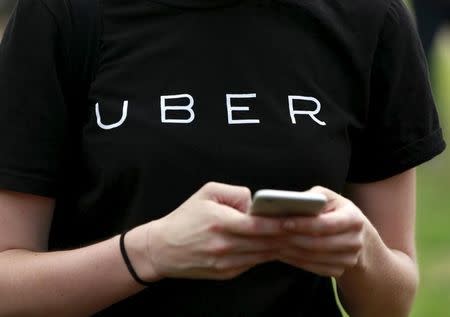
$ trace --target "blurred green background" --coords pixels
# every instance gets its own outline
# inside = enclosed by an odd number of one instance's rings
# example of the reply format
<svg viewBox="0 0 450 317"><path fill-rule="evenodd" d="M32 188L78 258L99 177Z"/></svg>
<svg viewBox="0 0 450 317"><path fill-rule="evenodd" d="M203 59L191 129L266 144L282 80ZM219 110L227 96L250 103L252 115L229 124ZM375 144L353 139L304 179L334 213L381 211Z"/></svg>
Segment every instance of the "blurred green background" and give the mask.
<svg viewBox="0 0 450 317"><path fill-rule="evenodd" d="M418 182L417 237L418 255L421 272L421 284L412 315L414 317L441 317L450 316L450 149L442 155L418 168ZM438 36L430 64L431 77L435 95L446 140L450 140L450 28L443 28ZM11 7L7 5L7 0L0 0L0 38L3 30L3 25Z"/></svg>
<svg viewBox="0 0 450 317"><path fill-rule="evenodd" d="M450 181L450 153L448 149L444 154L438 157L433 161L422 166L418 170L418 200L417 235L418 253L421 270L421 285L412 316L450 316ZM449 144L450 128L450 29L443 29L439 34L430 64L431 78L446 140Z"/></svg>

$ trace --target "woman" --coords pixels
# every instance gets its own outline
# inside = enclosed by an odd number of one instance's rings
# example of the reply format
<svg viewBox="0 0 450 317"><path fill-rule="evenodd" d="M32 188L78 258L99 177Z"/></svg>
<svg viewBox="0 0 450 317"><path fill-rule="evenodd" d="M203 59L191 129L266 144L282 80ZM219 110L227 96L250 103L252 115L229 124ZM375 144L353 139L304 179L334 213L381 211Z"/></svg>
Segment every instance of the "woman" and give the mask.
<svg viewBox="0 0 450 317"><path fill-rule="evenodd" d="M42 0L20 1L6 33L0 54L1 139L0 178L0 242L0 316L139 316L339 316L330 277L335 277L342 302L352 316L408 316L419 281L414 242L415 202L415 167L441 153L445 147L430 89L424 55L408 11L400 0L241 1L173 0L100 0L103 29L96 73L90 89L87 120L79 127L80 145L66 142L68 111L63 100L57 25ZM263 188L321 192L329 198L323 213L313 218L267 219L248 216L252 191ZM72 148L82 157L77 166L63 163Z"/></svg>

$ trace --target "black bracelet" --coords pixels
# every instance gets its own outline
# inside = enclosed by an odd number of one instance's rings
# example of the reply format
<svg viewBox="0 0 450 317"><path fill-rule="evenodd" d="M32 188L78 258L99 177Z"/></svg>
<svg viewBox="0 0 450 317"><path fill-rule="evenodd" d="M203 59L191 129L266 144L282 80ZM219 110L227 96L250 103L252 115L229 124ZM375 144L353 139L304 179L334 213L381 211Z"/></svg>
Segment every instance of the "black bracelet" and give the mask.
<svg viewBox="0 0 450 317"><path fill-rule="evenodd" d="M125 263L129 272L136 282L146 287L152 285L153 283L142 280L138 275L134 269L126 251L125 244L125 235L129 232L125 231L127 232L122 233L120 237L120 250Z"/></svg>

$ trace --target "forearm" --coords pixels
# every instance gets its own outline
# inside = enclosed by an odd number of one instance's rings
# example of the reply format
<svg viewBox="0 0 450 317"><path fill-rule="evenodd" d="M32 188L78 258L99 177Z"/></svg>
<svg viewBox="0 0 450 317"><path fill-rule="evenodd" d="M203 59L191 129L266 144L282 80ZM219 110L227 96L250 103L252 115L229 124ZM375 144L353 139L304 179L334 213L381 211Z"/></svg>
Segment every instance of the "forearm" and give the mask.
<svg viewBox="0 0 450 317"><path fill-rule="evenodd" d="M140 291L143 288L132 279L124 263L119 246L119 237L115 237L103 242L83 248L69 251L39 253L23 250L10 250L0 253L0 316L88 316L128 297ZM137 257L141 256L134 247L129 249L130 257L140 261ZM139 239L138 232L130 232L126 239Z"/></svg>
<svg viewBox="0 0 450 317"><path fill-rule="evenodd" d="M352 269L347 271L337 281L338 288L341 300L348 313L353 317L363 316L366 317L374 316L399 317L408 316L412 305L418 284L418 270L414 260L405 254L399 251L389 249L383 242L374 227L369 227L367 252L361 258L360 263Z"/></svg>

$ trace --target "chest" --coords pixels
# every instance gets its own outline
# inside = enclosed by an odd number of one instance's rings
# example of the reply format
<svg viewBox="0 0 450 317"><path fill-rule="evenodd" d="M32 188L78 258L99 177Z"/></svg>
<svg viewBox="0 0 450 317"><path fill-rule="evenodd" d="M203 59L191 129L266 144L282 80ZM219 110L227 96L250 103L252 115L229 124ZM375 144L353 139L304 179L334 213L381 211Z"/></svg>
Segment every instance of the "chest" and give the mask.
<svg viewBox="0 0 450 317"><path fill-rule="evenodd" d="M192 178L201 175L208 180L282 187L307 186L320 184L338 189L345 180L351 149L346 130L355 120L359 99L353 88L360 84L348 57L308 15L284 13L261 7L234 7L211 10L171 10L159 7L145 8L125 11L105 10L105 30L98 72L90 94L89 120L84 128L83 141L87 160L92 169L105 175L115 175L137 169L150 177L161 178L173 175Z"/></svg>

